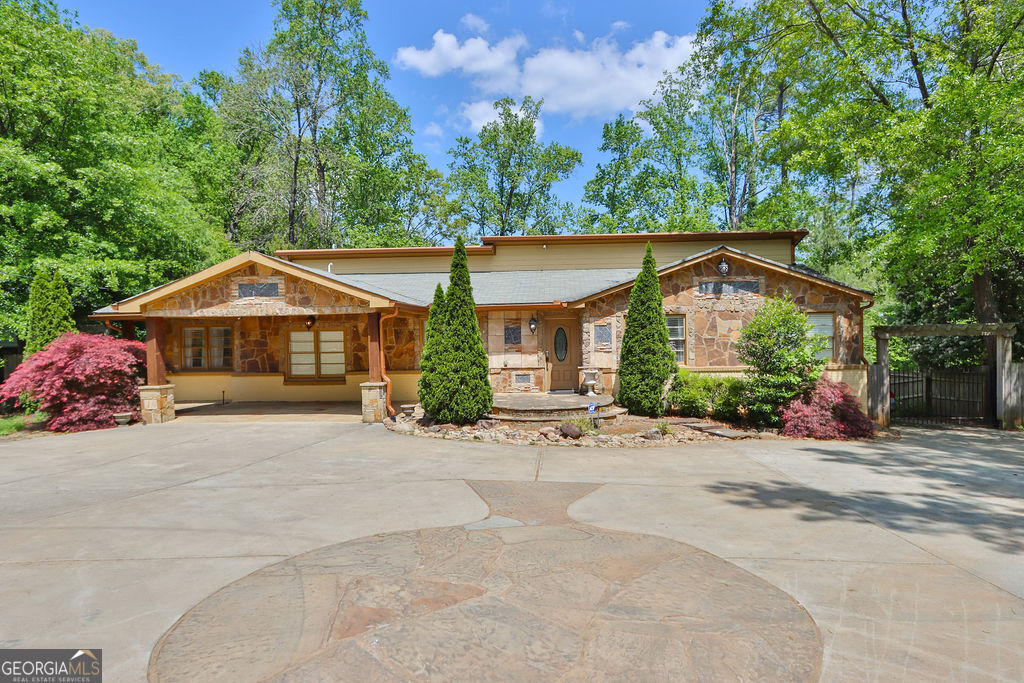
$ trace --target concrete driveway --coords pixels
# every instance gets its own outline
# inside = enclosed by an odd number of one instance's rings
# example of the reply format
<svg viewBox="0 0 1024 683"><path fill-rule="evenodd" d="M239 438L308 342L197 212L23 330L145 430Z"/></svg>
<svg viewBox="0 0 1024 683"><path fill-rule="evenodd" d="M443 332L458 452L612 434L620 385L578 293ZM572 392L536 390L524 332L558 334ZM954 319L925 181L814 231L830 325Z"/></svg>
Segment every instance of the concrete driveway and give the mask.
<svg viewBox="0 0 1024 683"><path fill-rule="evenodd" d="M151 650L182 615L226 585L295 555L374 534L438 527L458 527L488 518L492 510L467 482L575 482L599 485L568 506L569 519L603 530L663 536L710 553L789 595L811 615L820 633L821 679L883 679L1024 680L1024 435L994 432L906 430L901 441L876 443L746 441L634 450L521 447L421 439L393 434L376 425L315 422L169 424L0 443L0 584L3 588L0 647L103 648L107 680L144 681Z"/></svg>

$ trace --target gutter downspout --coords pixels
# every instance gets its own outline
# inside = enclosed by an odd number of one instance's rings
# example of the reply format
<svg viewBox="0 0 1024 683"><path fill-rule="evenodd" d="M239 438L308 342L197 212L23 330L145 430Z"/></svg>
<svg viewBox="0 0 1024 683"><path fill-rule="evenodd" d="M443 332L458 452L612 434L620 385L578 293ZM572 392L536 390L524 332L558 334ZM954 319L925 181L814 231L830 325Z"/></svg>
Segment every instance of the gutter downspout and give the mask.
<svg viewBox="0 0 1024 683"><path fill-rule="evenodd" d="M384 328L383 324L386 319L392 318L398 315L399 311L397 304L393 304L393 312L380 316L379 321L379 346L381 375L382 381L386 382L386 408L390 416L394 416L396 412L391 403L392 383L391 379L387 374L385 359Z"/></svg>
<svg viewBox="0 0 1024 683"><path fill-rule="evenodd" d="M107 328L113 331L119 335L123 336L123 329L118 328L112 325L109 320L104 319L104 323Z"/></svg>

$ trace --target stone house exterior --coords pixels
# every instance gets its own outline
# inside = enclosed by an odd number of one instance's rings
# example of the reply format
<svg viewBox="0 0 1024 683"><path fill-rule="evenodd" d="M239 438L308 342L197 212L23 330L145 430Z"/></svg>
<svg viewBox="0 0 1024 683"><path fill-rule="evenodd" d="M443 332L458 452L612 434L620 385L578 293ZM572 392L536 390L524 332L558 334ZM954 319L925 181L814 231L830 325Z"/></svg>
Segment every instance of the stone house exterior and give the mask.
<svg viewBox="0 0 1024 683"><path fill-rule="evenodd" d="M649 240L658 263L671 339L679 365L698 372L741 373L735 346L740 331L765 298L789 295L808 314L817 334L830 338L827 373L851 385L864 398L868 370L863 359L863 310L873 303L873 295L825 277L795 262L795 249L806 231L488 237L467 249L481 332L489 358L492 387L497 392L578 391L585 368L599 370L598 391L613 393L629 292ZM148 386L143 398L161 406L177 401L359 401L361 383L383 382L393 403L414 401L425 322L436 284L446 284L452 247L417 247L392 249L284 250L271 257L250 251L195 274L96 311L92 317L128 334L137 324L146 326Z"/></svg>

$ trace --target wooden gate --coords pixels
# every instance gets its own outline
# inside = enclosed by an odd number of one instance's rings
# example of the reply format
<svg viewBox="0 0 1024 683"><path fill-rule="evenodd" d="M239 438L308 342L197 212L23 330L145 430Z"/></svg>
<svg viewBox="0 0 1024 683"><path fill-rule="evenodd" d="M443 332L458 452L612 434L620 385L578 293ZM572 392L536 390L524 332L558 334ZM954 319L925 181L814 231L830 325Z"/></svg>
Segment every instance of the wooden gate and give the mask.
<svg viewBox="0 0 1024 683"><path fill-rule="evenodd" d="M893 420L904 423L937 424L944 423L996 426L995 403L995 379L992 367L984 366L979 368L917 371L890 370L891 412Z"/></svg>

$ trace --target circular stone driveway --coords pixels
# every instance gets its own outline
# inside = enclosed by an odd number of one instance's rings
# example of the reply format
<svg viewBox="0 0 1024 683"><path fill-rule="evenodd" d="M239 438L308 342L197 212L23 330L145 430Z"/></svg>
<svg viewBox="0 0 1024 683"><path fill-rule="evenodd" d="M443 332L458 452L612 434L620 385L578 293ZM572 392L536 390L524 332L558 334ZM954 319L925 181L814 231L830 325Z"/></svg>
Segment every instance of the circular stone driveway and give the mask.
<svg viewBox="0 0 1024 683"><path fill-rule="evenodd" d="M338 680L400 680L423 677L453 680L613 679L816 680L821 664L821 639L814 621L788 594L730 563L686 544L647 534L610 531L570 520L566 507L601 486L579 483L467 481L490 507L490 517L470 525L383 534L333 545L266 567L214 593L182 617L155 648L149 665L152 680Z"/></svg>

